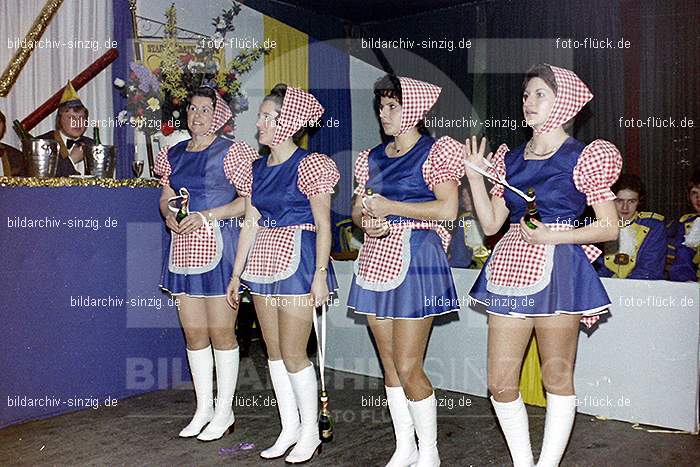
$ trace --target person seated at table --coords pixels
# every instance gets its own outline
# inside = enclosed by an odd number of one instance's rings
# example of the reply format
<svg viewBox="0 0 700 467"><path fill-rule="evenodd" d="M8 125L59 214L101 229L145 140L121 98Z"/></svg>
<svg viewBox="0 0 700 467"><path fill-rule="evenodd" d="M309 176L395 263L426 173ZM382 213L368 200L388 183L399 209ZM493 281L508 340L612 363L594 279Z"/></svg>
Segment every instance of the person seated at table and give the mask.
<svg viewBox="0 0 700 467"><path fill-rule="evenodd" d="M464 183L460 190L460 204L461 212L456 220L448 250L448 259L450 267L457 268L468 268L481 269L489 254L489 250L484 244L484 235L480 225L473 211L473 207L469 185Z"/></svg>
<svg viewBox="0 0 700 467"><path fill-rule="evenodd" d="M59 154L56 177L64 177L72 175L85 174L84 159L84 146L93 142L91 138L84 136L87 126L87 121L89 114L88 110L83 104L69 80L60 101L56 116L55 129L38 136L38 138L53 139L59 143Z"/></svg>
<svg viewBox="0 0 700 467"><path fill-rule="evenodd" d="M673 222L669 228L669 240L670 238L668 257L670 263L669 272L669 279L673 281L698 281L700 277L700 270L698 266L700 262L700 168L696 168L688 183L688 198L694 212L685 214Z"/></svg>
<svg viewBox="0 0 700 467"><path fill-rule="evenodd" d="M6 176L19 176L23 175L23 160L21 151L9 145L0 142L0 157L2 159L3 175ZM3 139L6 131L6 117L0 110L0 141Z"/></svg>
<svg viewBox="0 0 700 467"><path fill-rule="evenodd" d="M620 220L620 227L618 239L604 244L604 255L599 256L595 263L599 276L604 277L655 280L663 279L664 269L664 256L666 252L666 233L663 215L652 212L637 210L644 205L645 197L645 190L640 178L630 174L623 174L612 187L612 191L616 194L615 204Z"/></svg>

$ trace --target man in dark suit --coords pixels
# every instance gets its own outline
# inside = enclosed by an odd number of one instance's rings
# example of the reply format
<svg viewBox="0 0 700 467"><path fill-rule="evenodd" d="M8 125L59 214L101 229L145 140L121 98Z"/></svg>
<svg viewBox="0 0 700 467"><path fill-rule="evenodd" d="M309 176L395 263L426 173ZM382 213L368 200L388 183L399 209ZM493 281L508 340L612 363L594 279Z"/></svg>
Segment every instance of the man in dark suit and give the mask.
<svg viewBox="0 0 700 467"><path fill-rule="evenodd" d="M24 175L22 153L14 147L0 142L0 157L2 159L3 175L6 176L20 176ZM4 114L0 111L0 141L3 139L6 131L6 119Z"/></svg>
<svg viewBox="0 0 700 467"><path fill-rule="evenodd" d="M88 109L84 106L69 80L62 96L56 118L55 129L37 137L56 140L59 144L59 157L56 176L61 177L80 174L85 174L84 151L83 146L92 143L92 139L84 136L87 126L87 122L89 114Z"/></svg>

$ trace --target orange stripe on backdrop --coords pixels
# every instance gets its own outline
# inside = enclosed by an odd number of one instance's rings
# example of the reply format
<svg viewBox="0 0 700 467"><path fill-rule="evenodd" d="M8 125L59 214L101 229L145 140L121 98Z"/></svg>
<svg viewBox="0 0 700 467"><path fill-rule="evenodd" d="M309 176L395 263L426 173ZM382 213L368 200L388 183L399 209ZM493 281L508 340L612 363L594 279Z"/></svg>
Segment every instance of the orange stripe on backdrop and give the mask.
<svg viewBox="0 0 700 467"><path fill-rule="evenodd" d="M270 91L275 84L282 83L303 89L308 90L309 81L308 76L308 46L309 42L308 35L277 20L263 15L264 37L276 42L276 47L264 58L264 84L266 93ZM301 146L308 147L308 139L305 135L301 142Z"/></svg>

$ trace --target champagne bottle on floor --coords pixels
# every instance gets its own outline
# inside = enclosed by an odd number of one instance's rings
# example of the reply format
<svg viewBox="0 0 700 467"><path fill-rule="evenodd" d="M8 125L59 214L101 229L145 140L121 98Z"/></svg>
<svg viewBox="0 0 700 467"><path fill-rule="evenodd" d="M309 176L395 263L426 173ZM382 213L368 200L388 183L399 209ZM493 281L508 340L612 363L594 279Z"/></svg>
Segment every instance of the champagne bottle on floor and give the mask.
<svg viewBox="0 0 700 467"><path fill-rule="evenodd" d="M333 439L333 429L334 423L329 410L328 396L326 391L321 391L320 401L321 399L321 411L319 417L319 437L323 443L331 442Z"/></svg>

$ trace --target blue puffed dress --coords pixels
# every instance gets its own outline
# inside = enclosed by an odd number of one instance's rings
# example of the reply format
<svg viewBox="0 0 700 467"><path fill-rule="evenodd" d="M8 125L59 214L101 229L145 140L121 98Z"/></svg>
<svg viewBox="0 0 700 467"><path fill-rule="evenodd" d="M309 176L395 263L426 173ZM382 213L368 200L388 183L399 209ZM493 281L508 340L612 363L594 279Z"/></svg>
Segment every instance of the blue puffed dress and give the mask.
<svg viewBox="0 0 700 467"><path fill-rule="evenodd" d="M252 294L268 296L301 296L309 294L316 269L316 231L293 227L314 224L314 220L309 199L299 188L299 170L301 162L311 153L299 147L286 161L276 165L268 165L269 156L264 156L252 162L252 186L251 203L260 213L258 234L249 256L246 268L241 276L241 282ZM258 275L251 271L250 264L256 261L256 255L265 256L264 262L277 261L281 255L279 250L280 246L273 242L258 249L257 242L261 241L261 231L261 229L286 229L294 232L293 260L288 268L278 274L266 276ZM327 283L330 292L336 291L338 287L331 260L328 266ZM273 231L270 238L276 237Z"/></svg>
<svg viewBox="0 0 700 467"><path fill-rule="evenodd" d="M374 286L364 282L358 275L358 265L363 259L363 249L359 253L348 299L348 307L354 309L355 313L375 316L379 318L421 319L459 310L459 302L447 257L438 233L431 229L411 229L409 242L410 258L400 281L390 281L386 284ZM390 200L416 203L436 200L436 196L426 183L422 169L436 141L431 137L423 135L410 151L400 157L389 157L386 153L386 144L379 145L372 149L367 157L369 178L364 186ZM390 224L409 222L424 222L420 220L391 215L386 218Z"/></svg>
<svg viewBox="0 0 700 467"><path fill-rule="evenodd" d="M484 305L489 313L519 316L541 316L565 313L595 315L605 311L611 302L589 258L580 244L545 245L548 252L544 272L538 280L524 287L511 287L495 284L488 278L492 273L490 265L508 255L517 263L519 253L507 247L506 235L498 243L480 273L469 294L472 299ZM574 138L569 138L550 158L543 160L524 160L525 144L506 153L504 159L507 182L524 192L530 187L535 188L537 208L544 224L561 224L574 228L582 227L579 220L587 204L587 196L576 188L574 177L575 168L585 145ZM525 200L510 190L504 190L504 201L509 210L512 238L519 236L519 221L524 216L527 205Z"/></svg>
<svg viewBox="0 0 700 467"><path fill-rule="evenodd" d="M182 186L188 189L190 196L189 208L191 212L206 210L227 204L236 199L237 195L234 188L224 172L224 159L234 142L218 136L205 150L193 152L185 149L189 140L183 141L170 148L167 153L167 161L170 167L169 184L177 194ZM199 270L209 270L201 273L184 272L173 272L180 270L171 264L171 249L172 235L164 244L161 288L175 295L184 294L197 297L225 296L228 283L231 277L240 230L240 223L235 219L222 219L215 223L214 228L220 232L220 242L216 260Z"/></svg>

